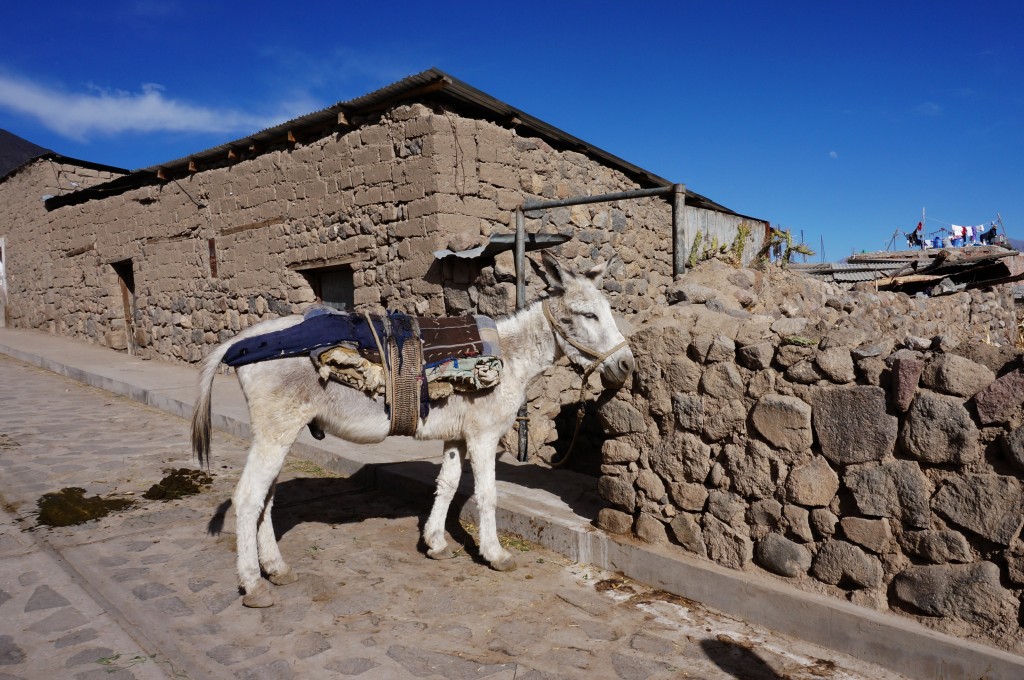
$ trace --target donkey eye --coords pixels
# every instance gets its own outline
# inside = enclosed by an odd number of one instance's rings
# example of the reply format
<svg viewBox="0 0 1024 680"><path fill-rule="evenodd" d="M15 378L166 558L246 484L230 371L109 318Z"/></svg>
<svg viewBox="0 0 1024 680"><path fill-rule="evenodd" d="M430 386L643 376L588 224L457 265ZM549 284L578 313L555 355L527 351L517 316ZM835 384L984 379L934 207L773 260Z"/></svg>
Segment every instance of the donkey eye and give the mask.
<svg viewBox="0 0 1024 680"><path fill-rule="evenodd" d="M584 312L580 315L587 319L592 320L597 320L598 316L594 313L590 312Z"/></svg>

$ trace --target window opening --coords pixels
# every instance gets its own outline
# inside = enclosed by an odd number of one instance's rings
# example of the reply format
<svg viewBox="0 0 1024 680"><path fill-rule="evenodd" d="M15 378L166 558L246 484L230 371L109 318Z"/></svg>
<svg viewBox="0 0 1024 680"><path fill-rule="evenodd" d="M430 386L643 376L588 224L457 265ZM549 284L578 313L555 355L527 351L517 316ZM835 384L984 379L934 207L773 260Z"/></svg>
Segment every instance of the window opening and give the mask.
<svg viewBox="0 0 1024 680"><path fill-rule="evenodd" d="M310 285L317 300L325 306L341 311L351 311L354 306L354 273L351 266L345 265L325 268L308 269L300 270L300 272Z"/></svg>

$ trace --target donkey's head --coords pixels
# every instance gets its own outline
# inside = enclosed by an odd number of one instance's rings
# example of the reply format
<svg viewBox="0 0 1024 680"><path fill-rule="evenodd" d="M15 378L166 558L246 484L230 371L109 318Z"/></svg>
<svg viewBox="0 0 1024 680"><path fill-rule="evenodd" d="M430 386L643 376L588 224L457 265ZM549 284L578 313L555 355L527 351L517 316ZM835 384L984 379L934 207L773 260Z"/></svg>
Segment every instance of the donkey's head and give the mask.
<svg viewBox="0 0 1024 680"><path fill-rule="evenodd" d="M601 289L602 279L609 266L617 256L583 274L578 274L563 267L553 256L544 251L542 258L549 282L556 296L544 302L545 313L555 333L556 341L569 360L587 373L598 370L606 384L621 385L634 369L634 357L613 318L610 306Z"/></svg>

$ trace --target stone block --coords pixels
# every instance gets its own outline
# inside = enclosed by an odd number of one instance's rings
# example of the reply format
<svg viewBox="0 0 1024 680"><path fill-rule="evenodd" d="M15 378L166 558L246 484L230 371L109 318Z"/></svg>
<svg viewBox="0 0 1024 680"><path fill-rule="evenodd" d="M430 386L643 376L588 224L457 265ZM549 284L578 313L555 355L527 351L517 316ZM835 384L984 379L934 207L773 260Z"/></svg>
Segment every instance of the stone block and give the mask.
<svg viewBox="0 0 1024 680"><path fill-rule="evenodd" d="M786 481L786 496L789 501L800 505L814 507L824 507L829 505L838 491L840 484L838 475L824 458L815 456L810 462L793 468Z"/></svg>
<svg viewBox="0 0 1024 680"><path fill-rule="evenodd" d="M831 539L824 542L813 562L811 573L822 582L846 588L869 588L877 586L882 583L883 573L881 562L875 557L867 554L858 547L843 541Z"/></svg>
<svg viewBox="0 0 1024 680"><path fill-rule="evenodd" d="M767 394L758 401L751 413L751 420L755 428L772 446L789 451L802 451L809 448L813 442L812 425L812 407L797 397L774 394Z"/></svg>
<svg viewBox="0 0 1024 680"><path fill-rule="evenodd" d="M646 423L643 415L631 404L621 399L612 399L601 406L598 411L598 415L606 434L613 436L646 431Z"/></svg>
<svg viewBox="0 0 1024 680"><path fill-rule="evenodd" d="M694 283L688 283L680 282L670 285L666 293L669 303L673 304L681 302L693 304L703 304L710 300L714 300L718 299L720 295L718 291L714 289Z"/></svg>
<svg viewBox="0 0 1024 680"><path fill-rule="evenodd" d="M709 494L707 487L703 483L681 482L673 482L668 485L668 491L670 500L680 509L695 512L704 511Z"/></svg>
<svg viewBox="0 0 1024 680"><path fill-rule="evenodd" d="M910 355L897 357L893 362L891 372L890 392L893 404L898 411L907 412L915 396L919 381L925 366L924 361L918 357Z"/></svg>
<svg viewBox="0 0 1024 680"><path fill-rule="evenodd" d="M823 455L833 464L846 465L880 459L892 452L897 437L898 419L886 413L885 391L881 387L867 386L851 387L830 387L817 390L814 395L812 420L814 432L818 439Z"/></svg>
<svg viewBox="0 0 1024 680"><path fill-rule="evenodd" d="M980 459L979 431L963 403L962 398L942 395L926 391L918 395L906 416L900 440L904 449L917 459L931 463L967 464Z"/></svg>
<svg viewBox="0 0 1024 680"><path fill-rule="evenodd" d="M751 370L760 371L770 367L775 354L775 347L769 342L762 342L754 344L747 345L740 348L737 354L737 359L741 365Z"/></svg>
<svg viewBox="0 0 1024 680"><path fill-rule="evenodd" d="M956 531L948 530L924 530L922 531L904 531L900 537L900 544L903 550L913 556L934 564L942 564L951 562L964 563L975 561L969 544L964 536Z"/></svg>
<svg viewBox="0 0 1024 680"><path fill-rule="evenodd" d="M856 378L853 361L849 350L842 347L833 347L819 352L815 358L815 363L818 369L832 382L843 384L853 382Z"/></svg>
<svg viewBox="0 0 1024 680"><path fill-rule="evenodd" d="M602 462L605 464L618 464L629 463L638 460L640 456L640 451L625 441L614 439L607 439L602 446Z"/></svg>
<svg viewBox="0 0 1024 680"><path fill-rule="evenodd" d="M674 481L704 482L711 467L711 447L703 441L698 435L684 432L663 440L648 452L649 466L664 479Z"/></svg>
<svg viewBox="0 0 1024 680"><path fill-rule="evenodd" d="M926 367L921 376L922 383L929 388L948 394L964 397L971 397L992 383L995 379L995 374L987 367L955 354L941 354L932 359Z"/></svg>
<svg viewBox="0 0 1024 680"><path fill-rule="evenodd" d="M814 531L820 536L829 537L834 535L840 519L828 508L813 508L809 514L809 521Z"/></svg>
<svg viewBox="0 0 1024 680"><path fill-rule="evenodd" d="M669 531L674 539L685 549L702 557L708 557L707 547L703 539L702 531L700 526L691 515L682 512L672 520L668 527Z"/></svg>
<svg viewBox="0 0 1024 680"><path fill-rule="evenodd" d="M703 428L704 418L703 399L699 396L693 394L677 393L672 395L672 406L677 426L685 430L700 432Z"/></svg>
<svg viewBox="0 0 1024 680"><path fill-rule="evenodd" d="M812 559L811 553L807 548L788 539L776 533L771 533L757 543L755 550L755 560L764 568L776 574L786 577L796 577L806 574L811 567Z"/></svg>
<svg viewBox="0 0 1024 680"><path fill-rule="evenodd" d="M732 488L744 498L765 498L773 495L776 487L772 450L765 443L755 440L750 440L745 447L740 445L730 445L725 447L723 458L724 467L732 482Z"/></svg>
<svg viewBox="0 0 1024 680"><path fill-rule="evenodd" d="M852 494L858 512L869 517L889 517L919 528L929 528L931 521L929 502L931 491L930 483L918 464L912 461L898 460L875 466L859 466L847 468L842 481Z"/></svg>
<svg viewBox="0 0 1024 680"><path fill-rule="evenodd" d="M633 525L633 519L632 515L626 513L612 508L603 508L598 512L597 523L598 528L613 534L624 534L630 531Z"/></svg>
<svg viewBox="0 0 1024 680"><path fill-rule="evenodd" d="M932 500L932 506L935 511L952 522L1000 545L1009 545L1020 533L1024 525L1024 488L1019 480L1012 477L990 474L967 474L959 477L951 477L939 489Z"/></svg>
<svg viewBox="0 0 1024 680"><path fill-rule="evenodd" d="M787 344L783 344L777 350L775 356L775 360L778 365L784 369L786 369L800 362L808 359L812 356L814 352L813 348L801 345Z"/></svg>
<svg viewBox="0 0 1024 680"><path fill-rule="evenodd" d="M1019 603L1010 591L1001 586L999 568L990 561L964 565L941 565L911 566L893 579L892 592L895 599L928 616L951 617L980 626L1005 629L1009 622L1013 629L1017 629L1017 613Z"/></svg>
<svg viewBox="0 0 1024 680"><path fill-rule="evenodd" d="M789 533L805 543L812 543L815 539L811 529L809 520L810 514L806 508L792 504L787 504L783 506L783 513L784 523L788 528Z"/></svg>
<svg viewBox="0 0 1024 680"><path fill-rule="evenodd" d="M666 489L662 479L654 472L650 470L644 469L639 471L635 484L638 489L643 492L647 498L656 503L660 503L667 500Z"/></svg>
<svg viewBox="0 0 1024 680"><path fill-rule="evenodd" d="M620 509L624 510L628 513L632 513L636 507L636 493L631 482L627 479L607 476L602 476L598 481L598 491L600 496L605 500Z"/></svg>
<svg viewBox="0 0 1024 680"><path fill-rule="evenodd" d="M641 512L636 518L634 528L634 532L637 538L646 543L653 544L663 544L668 542L665 524L656 518L646 513Z"/></svg>
<svg viewBox="0 0 1024 680"><path fill-rule="evenodd" d="M1024 402L1024 370L1018 369L1001 376L975 395L974 400L981 425L988 425L1004 422L1009 415Z"/></svg>
<svg viewBox="0 0 1024 680"><path fill-rule="evenodd" d="M705 403L705 424L703 434L710 440L715 442L730 438L744 436L746 432L747 408L740 399L721 399L709 398Z"/></svg>
<svg viewBox="0 0 1024 680"><path fill-rule="evenodd" d="M745 391L745 386L741 375L736 365L730 362L721 362L708 366L704 372L700 382L700 388L705 394L723 399L732 400L740 399Z"/></svg>
<svg viewBox="0 0 1024 680"><path fill-rule="evenodd" d="M708 558L724 566L735 569L746 569L753 561L753 543L745 532L732 527L710 514L705 514L703 520L703 527L702 536L707 549Z"/></svg>
<svg viewBox="0 0 1024 680"><path fill-rule="evenodd" d="M709 493L707 505L707 512L732 527L738 529L745 527L746 504L740 496L731 492L715 489L711 489Z"/></svg>
<svg viewBox="0 0 1024 680"><path fill-rule="evenodd" d="M771 326L771 330L782 338L786 338L800 335L808 325L809 319L802 317L798 317L790 318L784 317L775 321Z"/></svg>
<svg viewBox="0 0 1024 680"><path fill-rule="evenodd" d="M769 531L778 531L781 527L781 522L783 514L783 505L773 498L766 498L757 501L751 504L747 513L747 521L754 528L760 528Z"/></svg>
<svg viewBox="0 0 1024 680"><path fill-rule="evenodd" d="M845 517L839 522L846 538L851 542L867 549L875 554L890 552L893 544L893 535L888 520L884 518L880 519L869 519L854 517Z"/></svg>

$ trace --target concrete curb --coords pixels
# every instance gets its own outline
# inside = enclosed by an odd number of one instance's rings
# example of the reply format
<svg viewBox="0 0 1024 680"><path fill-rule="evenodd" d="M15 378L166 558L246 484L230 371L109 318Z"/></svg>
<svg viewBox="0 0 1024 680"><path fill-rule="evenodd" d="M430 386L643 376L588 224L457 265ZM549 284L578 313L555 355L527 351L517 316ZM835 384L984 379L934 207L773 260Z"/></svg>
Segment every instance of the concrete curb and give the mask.
<svg viewBox="0 0 1024 680"><path fill-rule="evenodd" d="M868 610L837 599L801 591L763 575L738 572L690 558L679 551L631 542L599 531L578 510L594 517L596 505L586 498L588 481L560 472L556 483L548 470L509 463L499 470L499 506L496 519L500 530L514 533L579 562L587 563L698 602L732 616L885 667L909 677L933 680L1017 679L1024 677L1024 657L930 630L912 621L890 614ZM25 347L25 342L9 342L8 332L0 333L0 353L184 418L191 417L192 406L180 377L171 386L147 386L144 376L148 371L175 371L179 376L195 369L138 360L100 348L88 348L106 367L121 362L138 363L127 370L94 368L77 360L51 358ZM385 492L431 496L438 466L417 455L399 454L394 447L336 447L337 439L324 446L304 434L292 449L302 457L346 475L359 475ZM213 427L245 439L250 431L244 412L218 410L215 394ZM472 518L471 480L466 476L460 489L461 513ZM187 383L193 393L194 378ZM540 481L539 474L551 475Z"/></svg>

